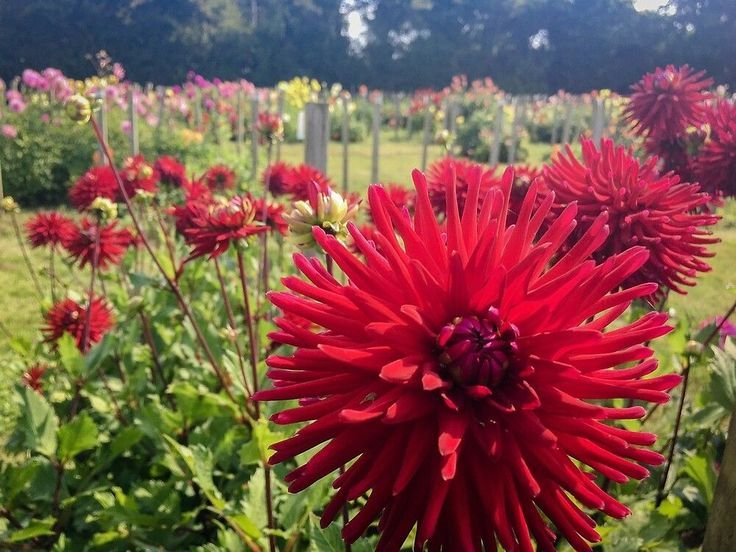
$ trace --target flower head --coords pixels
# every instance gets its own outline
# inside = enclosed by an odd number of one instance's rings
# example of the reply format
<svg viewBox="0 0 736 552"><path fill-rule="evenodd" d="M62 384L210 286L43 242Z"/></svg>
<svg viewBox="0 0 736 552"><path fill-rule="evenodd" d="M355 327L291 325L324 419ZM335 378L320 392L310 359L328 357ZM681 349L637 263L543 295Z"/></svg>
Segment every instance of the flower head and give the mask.
<svg viewBox="0 0 736 552"><path fill-rule="evenodd" d="M12 213L16 212L20 210L19 206L12 196L4 196L0 202L0 207L1 205L3 211L7 213Z"/></svg>
<svg viewBox="0 0 736 552"><path fill-rule="evenodd" d="M288 223L291 236L295 244L300 248L309 249L313 248L316 244L313 234L313 228L319 228L331 235L336 236L343 240L347 237L347 223L355 218L358 205L328 188L324 193L318 186L316 182L312 182L309 188L309 201L296 201L291 213L284 216L284 220Z"/></svg>
<svg viewBox="0 0 736 552"><path fill-rule="evenodd" d="M38 393L43 393L43 382L42 380L48 368L45 364L37 363L29 367L27 371L23 373L21 380L22 385L34 390Z"/></svg>
<svg viewBox="0 0 736 552"><path fill-rule="evenodd" d="M632 86L633 92L625 112L626 119L633 124L633 129L638 135L651 136L665 140L676 138L690 126L704 122L706 113L706 102L711 95L704 91L714 83L711 78L704 78L705 71L696 72L687 65L677 68L669 64L663 69L658 67L654 72L645 74L639 82Z"/></svg>
<svg viewBox="0 0 736 552"><path fill-rule="evenodd" d="M82 351L85 329L85 320L87 316L87 308L79 304L70 298L66 298L56 303L45 315L45 325L43 329L47 343L58 340L65 333L69 333L75 340L78 348ZM102 338L113 326L113 317L111 311L102 298L96 297L91 302L88 341L88 345L99 342Z"/></svg>
<svg viewBox="0 0 736 552"><path fill-rule="evenodd" d="M283 131L284 133L283 122L281 116L275 113L262 112L258 114L257 128L261 143L270 143L272 144L283 140Z"/></svg>
<svg viewBox="0 0 736 552"><path fill-rule="evenodd" d="M287 175L291 169L285 162L278 162L269 166L263 171L262 178L262 183L275 198L289 193L286 182Z"/></svg>
<svg viewBox="0 0 736 552"><path fill-rule="evenodd" d="M17 138L18 134L17 128L15 126L8 124L0 125L0 134L6 138L11 139L11 140Z"/></svg>
<svg viewBox="0 0 736 552"><path fill-rule="evenodd" d="M459 208L463 210L469 186L472 171L481 171L481 188L479 194L483 195L493 186L499 182L495 175L495 168L488 168L468 160L445 157L430 165L427 172L428 193L435 213L443 216L447 211L446 190L453 186L453 173L456 180L455 187Z"/></svg>
<svg viewBox="0 0 736 552"><path fill-rule="evenodd" d="M161 182L166 185L170 185L176 187L181 187L187 182L186 171L185 167L175 158L171 156L161 156L154 162L154 168L159 176Z"/></svg>
<svg viewBox="0 0 736 552"><path fill-rule="evenodd" d="M146 192L152 194L157 192L158 175L153 166L145 160L142 155L126 158L120 171L120 175L122 179L126 194L131 200L138 192Z"/></svg>
<svg viewBox="0 0 736 552"><path fill-rule="evenodd" d="M630 511L596 484L595 471L619 483L649 475L643 464L660 464L664 457L648 448L656 436L621 428L610 421L643 417L645 408L610 406L616 398L662 403L681 378L673 374L648 377L658 366L645 342L669 332L665 314L649 313L635 322L607 329L635 298L651 294L657 285L644 284L619 292L619 285L647 261L647 250L637 246L597 264L588 258L609 234L603 214L566 254L559 247L573 233L576 208L573 204L546 230L540 230L551 206L549 198L537 207L537 183L532 184L515 226L505 224L513 173L508 169L499 185L480 203L481 173L475 170L468 183L466 205L461 215L453 183L447 189L447 233L442 235L432 208L424 175L414 172L417 194L415 215L410 219L396 209L383 188L370 187L369 198L376 223L374 237L381 251L365 240L353 224L348 228L366 260L350 252L334 237L317 228L314 238L350 280L345 285L330 275L318 259L295 255L295 264L304 277L288 276L282 281L290 291L269 294L272 302L288 315L299 315L319 328L307 331L284 318L275 319L279 329L271 338L295 347L295 353L267 359L274 388L258 392L256 400L298 400L298 405L273 416L278 424L308 423L293 436L275 444L270 463L281 463L324 443L311 458L286 476L290 491L297 492L344 466L348 466L332 485L338 490L321 515L323 527L332 521L346 502L368 495L359 512L343 527L343 538L352 542L379 516L381 536L377 550L397 550L416 525L415 548L439 550L532 550L532 537L540 550L554 550L555 534L547 527L548 519L577 551L600 539L583 507L621 518Z"/></svg>
<svg viewBox="0 0 736 552"><path fill-rule="evenodd" d="M327 176L323 174L320 170L310 165L303 164L294 167L285 175L284 180L285 188L294 201L305 201L309 199L309 189L312 182L316 183L319 189L324 193L330 188L332 184Z"/></svg>
<svg viewBox="0 0 736 552"><path fill-rule="evenodd" d="M209 168L202 177L202 181L212 190L221 191L234 188L236 175L232 169L224 165L216 165Z"/></svg>
<svg viewBox="0 0 736 552"><path fill-rule="evenodd" d="M269 228L272 232L277 232L283 236L287 235L289 227L287 222L283 218L285 211L284 206L278 203L268 201L264 202L263 198L253 199L253 205L256 215L256 220Z"/></svg>
<svg viewBox="0 0 736 552"><path fill-rule="evenodd" d="M84 124L90 121L92 110L90 102L87 98L78 94L68 98L66 105L66 111L71 120L80 124Z"/></svg>
<svg viewBox="0 0 736 552"><path fill-rule="evenodd" d="M206 204L191 204L190 209L190 216L186 223L190 226L183 229L185 239L189 245L193 246L189 259L196 258L207 255L210 259L218 256L225 252L232 244L239 244L252 235L267 231L267 227L262 225L256 221L256 211L253 204L247 196L237 196L225 202Z"/></svg>
<svg viewBox="0 0 736 552"><path fill-rule="evenodd" d="M119 264L127 248L133 244L135 240L131 232L127 229L118 230L116 221L106 224L98 224L87 218L83 218L79 226L75 226L73 231L66 245L68 251L81 268L88 264L93 265L97 256L98 267L103 270L110 266Z"/></svg>
<svg viewBox="0 0 736 552"><path fill-rule="evenodd" d="M90 204L89 209L91 211L101 220L108 221L116 219L118 215L118 205L109 199L102 197L98 197Z"/></svg>
<svg viewBox="0 0 736 552"><path fill-rule="evenodd" d="M75 233L75 227L73 222L68 218L55 211L46 213L42 212L37 214L26 222L26 232L28 240L34 248L45 246L55 247L60 245L64 248Z"/></svg>
<svg viewBox="0 0 736 552"><path fill-rule="evenodd" d="M722 195L728 197L736 197L736 106L727 101L723 100L718 102L708 116L710 133L698 155L693 162L695 176L705 189L715 195Z"/></svg>
<svg viewBox="0 0 736 552"><path fill-rule="evenodd" d="M99 166L90 168L81 176L69 190L69 199L73 206L80 211L87 209L96 198L100 197L115 201L118 195L118 187L115 176L111 168L107 166Z"/></svg>
<svg viewBox="0 0 736 552"><path fill-rule="evenodd" d="M591 140L582 139L582 161L576 158L568 146L566 155L557 155L551 164L544 169L544 183L555 195L552 211L559 216L572 202L577 202L578 208L576 236L585 232L604 214L613 230L593 255L600 261L636 245L645 247L650 253L648 260L636 273L630 275L625 284L630 285L646 282L654 282L679 293L685 293L682 286L693 286L696 273L711 270L703 259L714 255L707 251L706 245L718 242L703 228L717 223L718 217L697 211L709 202L709 195L701 192L697 184L682 183L677 176L670 173L660 176L656 169L657 158L651 158L642 165L625 147L616 147L612 140L603 140L599 151Z"/></svg>
<svg viewBox="0 0 736 552"><path fill-rule="evenodd" d="M701 330L710 326L713 326L715 332L715 328L719 328L718 331L719 340L718 341L720 348L724 348L726 339L736 340L736 325L723 317L719 315L703 321L700 325Z"/></svg>

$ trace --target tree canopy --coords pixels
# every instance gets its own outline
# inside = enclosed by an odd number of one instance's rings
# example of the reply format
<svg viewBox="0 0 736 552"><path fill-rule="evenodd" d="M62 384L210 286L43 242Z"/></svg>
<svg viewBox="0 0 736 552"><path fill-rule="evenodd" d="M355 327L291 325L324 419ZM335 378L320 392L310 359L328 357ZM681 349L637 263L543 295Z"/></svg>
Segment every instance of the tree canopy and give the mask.
<svg viewBox="0 0 736 552"><path fill-rule="evenodd" d="M736 86L736 61L731 44L736 33L736 3L731 0L672 0L658 13L636 11L629 0L104 0L4 0L0 5L0 75L7 79L27 68L54 66L77 78L91 73L90 57L103 48L126 67L129 79L167 84L182 81L189 70L226 79L245 78L264 86L303 73L329 82L338 81L352 87L364 83L374 87L409 90L445 85L453 75L492 76L502 88L515 92L552 92L560 88L575 92L606 87L621 91L656 65L687 63L706 70L719 82ZM348 15L359 16L365 28L362 37L348 35Z"/></svg>

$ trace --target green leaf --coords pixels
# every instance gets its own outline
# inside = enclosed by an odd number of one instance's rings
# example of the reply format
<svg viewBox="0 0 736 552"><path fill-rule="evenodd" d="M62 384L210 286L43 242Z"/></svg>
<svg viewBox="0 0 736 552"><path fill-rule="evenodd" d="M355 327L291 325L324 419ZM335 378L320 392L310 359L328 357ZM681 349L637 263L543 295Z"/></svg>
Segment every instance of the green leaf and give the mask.
<svg viewBox="0 0 736 552"><path fill-rule="evenodd" d="M725 415L730 414L736 406L736 346L730 339L726 341L724 349L713 347L714 356L711 360L709 367L709 371L711 376L708 388L709 394L712 399L725 409Z"/></svg>
<svg viewBox="0 0 736 552"><path fill-rule="evenodd" d="M72 459L81 452L91 449L97 444L98 432L96 425L88 414L84 412L75 417L72 421L60 428L58 432L59 446L59 457L64 462Z"/></svg>
<svg viewBox="0 0 736 552"><path fill-rule="evenodd" d="M85 359L77 347L75 339L68 333L64 333L61 338L57 341L58 350L61 364L71 376L76 377L80 376L84 372L85 364Z"/></svg>
<svg viewBox="0 0 736 552"><path fill-rule="evenodd" d="M226 516L227 521L232 525L236 527L251 538L258 539L262 536L262 533L252 520L245 514L241 513L242 514L230 515Z"/></svg>
<svg viewBox="0 0 736 552"><path fill-rule="evenodd" d="M51 517L40 520L33 520L25 527L11 533L8 539L8 542L15 543L42 536L53 535L54 533L52 529L56 520Z"/></svg>
<svg viewBox="0 0 736 552"><path fill-rule="evenodd" d="M114 438L106 447L106 460L110 461L131 448L140 441L143 436L143 432L137 427L130 426L125 428L120 432Z"/></svg>
<svg viewBox="0 0 736 552"><path fill-rule="evenodd" d="M26 486L35 476L41 466L39 462L40 458L33 458L25 463L18 466L9 466L0 474L0 478L3 488L3 500L7 507L13 500Z"/></svg>
<svg viewBox="0 0 736 552"><path fill-rule="evenodd" d="M314 514L310 514L310 552L342 552L346 549L340 533L340 529L337 524L333 523L324 529L319 526L319 519Z"/></svg>
<svg viewBox="0 0 736 552"><path fill-rule="evenodd" d="M694 483L701 495L704 504L709 507L712 503L717 477L716 473L709 458L702 456L690 456L686 462L683 471Z"/></svg>
<svg viewBox="0 0 736 552"><path fill-rule="evenodd" d="M57 448L57 440L56 436L58 425L58 420L54 411L44 397L27 387L19 387L19 393L22 399L21 416L18 428L24 437L24 445L29 449L49 457L53 456Z"/></svg>
<svg viewBox="0 0 736 552"><path fill-rule="evenodd" d="M212 478L213 468L213 460L211 451L201 446L186 447L167 435L162 435L169 447L184 463L191 475L193 480L197 483L209 501L216 510L221 511L225 508L226 504L220 492L215 485Z"/></svg>

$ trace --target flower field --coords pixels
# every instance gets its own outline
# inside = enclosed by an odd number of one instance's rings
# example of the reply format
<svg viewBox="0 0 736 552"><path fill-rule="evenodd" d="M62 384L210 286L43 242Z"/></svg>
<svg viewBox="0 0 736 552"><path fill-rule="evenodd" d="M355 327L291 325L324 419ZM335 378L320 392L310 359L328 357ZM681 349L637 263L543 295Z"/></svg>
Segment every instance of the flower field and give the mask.
<svg viewBox="0 0 736 552"><path fill-rule="evenodd" d="M0 544L17 550L440 551L509 550L727 550L734 491L726 475L736 468L736 443L728 424L736 405L736 296L733 272L736 244L736 108L726 89L688 66L657 68L633 85L629 97L602 90L583 95L511 96L488 80L454 79L445 89L396 94L362 88L352 92L302 77L269 89L192 75L181 85L166 87L126 82L123 67L101 56L98 77L75 82L56 70L30 71L0 89L0 171L3 196L0 217L0 375Z"/></svg>

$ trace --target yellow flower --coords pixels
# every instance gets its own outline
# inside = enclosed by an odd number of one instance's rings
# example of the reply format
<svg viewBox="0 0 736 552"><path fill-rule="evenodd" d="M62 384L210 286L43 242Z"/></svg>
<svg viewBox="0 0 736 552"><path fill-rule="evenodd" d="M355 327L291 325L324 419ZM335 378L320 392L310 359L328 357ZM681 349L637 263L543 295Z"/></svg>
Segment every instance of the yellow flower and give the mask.
<svg viewBox="0 0 736 552"><path fill-rule="evenodd" d="M290 234L292 239L297 246L304 249L310 249L317 246L312 234L312 228L316 226L321 228L329 234L336 236L339 240L344 240L348 236L347 227L348 222L354 219L358 209L358 205L350 205L348 201L337 192L331 190L327 193L317 192L316 206L306 201L298 201L294 203L294 208L290 214L283 217L289 225Z"/></svg>
<svg viewBox="0 0 736 552"><path fill-rule="evenodd" d="M1 204L2 208L6 213L10 213L19 211L19 206L11 196L7 196L2 199Z"/></svg>
<svg viewBox="0 0 736 552"><path fill-rule="evenodd" d="M69 99L66 105L66 111L69 117L74 121L80 124L88 123L92 114L92 108L89 100L85 97L79 94L75 94Z"/></svg>

